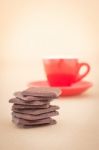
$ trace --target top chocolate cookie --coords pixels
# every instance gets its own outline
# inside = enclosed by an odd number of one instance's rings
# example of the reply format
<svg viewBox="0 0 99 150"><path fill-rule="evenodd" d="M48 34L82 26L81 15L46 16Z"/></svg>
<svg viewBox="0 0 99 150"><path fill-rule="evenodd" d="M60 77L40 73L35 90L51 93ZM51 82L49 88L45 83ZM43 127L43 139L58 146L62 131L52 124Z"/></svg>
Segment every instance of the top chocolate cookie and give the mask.
<svg viewBox="0 0 99 150"><path fill-rule="evenodd" d="M61 93L60 89L51 87L32 87L27 89L23 91L22 92L23 97L24 96L28 96L41 97L55 98L59 97L59 96Z"/></svg>

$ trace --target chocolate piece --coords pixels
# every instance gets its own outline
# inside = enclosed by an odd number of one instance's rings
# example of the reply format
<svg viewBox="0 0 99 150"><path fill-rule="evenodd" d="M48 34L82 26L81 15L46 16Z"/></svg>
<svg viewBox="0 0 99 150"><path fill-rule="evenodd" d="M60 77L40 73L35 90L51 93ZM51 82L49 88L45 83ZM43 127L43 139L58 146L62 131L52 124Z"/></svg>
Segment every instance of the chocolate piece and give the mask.
<svg viewBox="0 0 99 150"><path fill-rule="evenodd" d="M12 109L24 110L25 109L41 109L42 107L42 109L50 107L49 106L49 104L41 105L23 105L17 104L13 104Z"/></svg>
<svg viewBox="0 0 99 150"><path fill-rule="evenodd" d="M16 112L24 114L30 114L35 115L44 114L50 112L52 112L60 108L57 106L49 106L49 108L43 109L31 109L21 110L17 109L13 108L15 109L12 108L13 111Z"/></svg>
<svg viewBox="0 0 99 150"><path fill-rule="evenodd" d="M24 96L28 96L41 97L55 98L57 98L61 93L61 91L60 90L56 88L44 87L33 87L29 88L22 92L22 93Z"/></svg>
<svg viewBox="0 0 99 150"><path fill-rule="evenodd" d="M52 111L54 112L50 112L45 114L36 115L24 114L13 112L12 111L12 115L18 118L21 118L27 120L37 120L46 118L58 115L59 113L56 111Z"/></svg>
<svg viewBox="0 0 99 150"><path fill-rule="evenodd" d="M56 122L55 120L50 117L57 116L59 113L55 110L59 109L59 107L54 105L50 105L50 102L55 98L60 97L58 96L62 93L61 92L60 90L53 87L31 87L33 88L29 88L21 92L20 91L15 93L14 94L15 97L9 100L10 103L13 103L12 108L12 119L13 123L17 125L18 127L25 128L30 128L35 126L50 125L55 124Z"/></svg>
<svg viewBox="0 0 99 150"><path fill-rule="evenodd" d="M18 126L16 127L22 128L29 129L27 128L39 127L51 125L53 125L57 123L56 120L53 119L50 123L41 124L29 125L15 124ZM13 122L14 124L14 121Z"/></svg>
<svg viewBox="0 0 99 150"><path fill-rule="evenodd" d="M39 120L32 121L28 120L21 119L16 117L12 117L12 121L17 125L36 125L45 124L49 124L54 120L51 118L47 118Z"/></svg>
<svg viewBox="0 0 99 150"><path fill-rule="evenodd" d="M37 101L49 101L53 100L49 97L48 98L44 97L35 97L30 95L26 96L23 95L22 92L15 92L14 95L15 97L22 100L26 102Z"/></svg>
<svg viewBox="0 0 99 150"><path fill-rule="evenodd" d="M13 98L8 101L11 103L19 104L26 105L40 105L49 104L49 101L36 101L28 102L28 103L17 98Z"/></svg>

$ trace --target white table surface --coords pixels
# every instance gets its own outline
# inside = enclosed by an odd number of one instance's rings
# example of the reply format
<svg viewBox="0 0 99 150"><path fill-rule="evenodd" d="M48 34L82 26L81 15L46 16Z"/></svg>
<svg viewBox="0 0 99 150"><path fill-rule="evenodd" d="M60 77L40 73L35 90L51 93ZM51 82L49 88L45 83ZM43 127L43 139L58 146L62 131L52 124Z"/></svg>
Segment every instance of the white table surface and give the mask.
<svg viewBox="0 0 99 150"><path fill-rule="evenodd" d="M14 91L21 90L25 88L28 81L32 79L33 73L31 76L29 70L26 71L26 68L22 67L23 68L9 68L3 67L2 69L1 67L0 82L0 95L1 97L0 102L1 100L0 107L0 150L99 150L99 101L99 97L94 87L84 94L82 96L70 97L59 98L59 100L55 100L52 104L56 104L61 107L60 108L59 113L60 111L60 115L56 117L57 123L56 125L27 129L20 129L15 126L11 121L11 104L8 103L9 98L11 98Z"/></svg>

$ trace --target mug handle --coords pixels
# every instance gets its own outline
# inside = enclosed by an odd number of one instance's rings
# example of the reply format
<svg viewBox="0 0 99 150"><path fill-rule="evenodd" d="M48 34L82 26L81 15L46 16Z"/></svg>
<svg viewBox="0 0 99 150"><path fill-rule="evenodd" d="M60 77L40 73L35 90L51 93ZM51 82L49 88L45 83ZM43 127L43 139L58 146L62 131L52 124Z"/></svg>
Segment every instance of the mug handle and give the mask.
<svg viewBox="0 0 99 150"><path fill-rule="evenodd" d="M76 80L76 82L81 80L83 78L89 73L90 69L90 67L88 63L80 63L79 66L78 73L82 67L86 67L86 69L85 74L84 72L81 76L80 74Z"/></svg>

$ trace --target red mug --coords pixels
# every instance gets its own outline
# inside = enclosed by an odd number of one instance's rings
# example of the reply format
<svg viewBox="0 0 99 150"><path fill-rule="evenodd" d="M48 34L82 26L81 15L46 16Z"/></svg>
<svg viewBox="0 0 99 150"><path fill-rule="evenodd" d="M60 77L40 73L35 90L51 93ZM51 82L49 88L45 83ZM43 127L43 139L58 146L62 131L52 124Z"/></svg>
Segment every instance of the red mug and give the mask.
<svg viewBox="0 0 99 150"><path fill-rule="evenodd" d="M79 59L73 58L46 58L42 60L44 61L43 62L46 75L48 81L51 86L69 86L81 80L89 73L90 69L90 68L89 64L84 62L81 63L77 60ZM82 67L86 67L86 69L84 73L82 74L80 74L80 71Z"/></svg>

